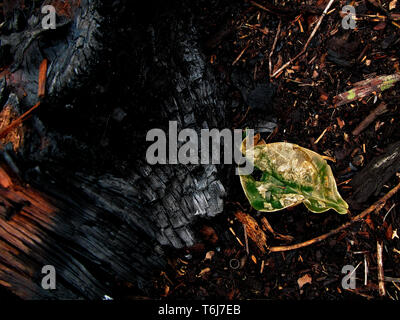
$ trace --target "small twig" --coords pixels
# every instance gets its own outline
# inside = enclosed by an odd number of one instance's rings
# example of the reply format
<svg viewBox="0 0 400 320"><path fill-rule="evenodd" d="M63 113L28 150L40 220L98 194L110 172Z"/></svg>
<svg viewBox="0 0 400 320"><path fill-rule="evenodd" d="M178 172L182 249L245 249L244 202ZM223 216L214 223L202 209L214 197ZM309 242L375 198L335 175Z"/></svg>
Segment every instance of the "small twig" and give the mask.
<svg viewBox="0 0 400 320"><path fill-rule="evenodd" d="M279 13L272 10L255 2L256 1L250 1L251 4L267 12L277 15L279 15Z"/></svg>
<svg viewBox="0 0 400 320"><path fill-rule="evenodd" d="M360 54L357 59L357 61L361 61L363 58L365 54L370 47L372 45L368 44L364 47L364 48Z"/></svg>
<svg viewBox="0 0 400 320"><path fill-rule="evenodd" d="M362 131L366 129L378 116L383 114L387 112L388 111L387 106L385 103L382 103L370 113L357 127L357 128L352 131L352 134L355 136L359 135Z"/></svg>
<svg viewBox="0 0 400 320"><path fill-rule="evenodd" d="M368 264L366 255L364 253L364 286L367 286L368 282Z"/></svg>
<svg viewBox="0 0 400 320"><path fill-rule="evenodd" d="M346 289L346 291L359 295L369 300L372 300L374 297L371 296L360 292L358 290Z"/></svg>
<svg viewBox="0 0 400 320"><path fill-rule="evenodd" d="M360 265L361 265L362 261L360 261L354 269L350 272L349 277L350 277L354 274L355 274Z"/></svg>
<svg viewBox="0 0 400 320"><path fill-rule="evenodd" d="M396 205L396 203L394 203L390 208L387 213L386 213L384 217L383 221L384 223L386 219L389 214Z"/></svg>
<svg viewBox="0 0 400 320"><path fill-rule="evenodd" d="M385 276L384 279L385 282L395 282L400 283L400 278L397 278Z"/></svg>
<svg viewBox="0 0 400 320"><path fill-rule="evenodd" d="M389 21L393 22L394 21L399 21L400 19L400 14L398 13L394 13L387 16L381 15L375 15L361 14L357 14L357 15L354 19L354 20L359 21L370 21L376 22Z"/></svg>
<svg viewBox="0 0 400 320"><path fill-rule="evenodd" d="M273 45L269 54L269 72L270 78L272 75L272 56L275 50L278 38L280 33L281 27L281 18L279 21L277 32L274 40Z"/></svg>
<svg viewBox="0 0 400 320"><path fill-rule="evenodd" d="M314 145L318 144L318 142L322 139L326 132L327 132L328 128L326 128L317 139L314 143Z"/></svg>
<svg viewBox="0 0 400 320"><path fill-rule="evenodd" d="M279 239L282 240L290 242L294 240L294 239L292 236L286 235L281 234L276 232L272 227L269 222L264 216L261 220L261 221L263 225L274 237Z"/></svg>
<svg viewBox="0 0 400 320"><path fill-rule="evenodd" d="M38 102L38 103L22 115L5 128L4 129L0 131L0 138L4 138L9 132L24 121L34 110L40 106L40 102Z"/></svg>
<svg viewBox="0 0 400 320"><path fill-rule="evenodd" d="M263 217L261 220L261 221L267 230L271 232L274 236L275 234L275 232L269 222L266 217Z"/></svg>
<svg viewBox="0 0 400 320"><path fill-rule="evenodd" d="M232 64L232 66L236 64L240 59L248 48L250 44L250 41L248 41L245 48L244 48Z"/></svg>
<svg viewBox="0 0 400 320"><path fill-rule="evenodd" d="M280 68L273 73L272 77L274 77L278 75L279 74L291 64L306 52L308 46L311 41L315 35L320 26L323 19L334 1L335 0L330 0L326 7L325 8L317 23L303 48L295 57L291 59Z"/></svg>
<svg viewBox="0 0 400 320"><path fill-rule="evenodd" d="M282 246L270 247L269 250L271 252L277 252L294 250L314 244L322 241L333 235L334 235L345 229L354 223L361 220L365 217L370 213L374 211L379 211L383 207L387 200L391 198L400 188L400 183L391 190L383 197L361 213L353 218L348 222L341 226L325 234L304 242L288 246Z"/></svg>
<svg viewBox="0 0 400 320"><path fill-rule="evenodd" d="M400 291L400 287L396 284L397 283L393 281L392 284L396 287L398 291Z"/></svg>
<svg viewBox="0 0 400 320"><path fill-rule="evenodd" d="M400 25L397 23L393 21L391 23L395 26L400 29Z"/></svg>
<svg viewBox="0 0 400 320"><path fill-rule="evenodd" d="M261 263L260 274L262 274L264 269L265 263L265 262L263 259Z"/></svg>
<svg viewBox="0 0 400 320"><path fill-rule="evenodd" d="M245 241L245 247L247 255L249 254L248 238L247 233L246 226L247 225L243 224L244 235Z"/></svg>
<svg viewBox="0 0 400 320"><path fill-rule="evenodd" d="M380 297L381 296L385 296L386 294L384 279L384 275L383 262L382 254L383 248L382 241L377 241L377 252L378 270L379 290Z"/></svg>

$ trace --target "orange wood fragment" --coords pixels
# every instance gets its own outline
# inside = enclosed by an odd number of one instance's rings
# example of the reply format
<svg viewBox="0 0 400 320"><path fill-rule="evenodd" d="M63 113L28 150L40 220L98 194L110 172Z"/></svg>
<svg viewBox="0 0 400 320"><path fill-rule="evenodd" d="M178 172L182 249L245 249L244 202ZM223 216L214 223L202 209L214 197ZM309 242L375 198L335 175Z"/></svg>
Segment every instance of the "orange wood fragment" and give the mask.
<svg viewBox="0 0 400 320"><path fill-rule="evenodd" d="M235 213L236 218L245 226L247 235L257 246L262 253L265 253L265 249L267 246L267 238L265 234L262 229L254 218L243 212L239 211Z"/></svg>
<svg viewBox="0 0 400 320"><path fill-rule="evenodd" d="M38 89L38 97L40 98L44 96L45 95L46 83L47 73L48 63L47 59L44 59L41 64L39 70Z"/></svg>

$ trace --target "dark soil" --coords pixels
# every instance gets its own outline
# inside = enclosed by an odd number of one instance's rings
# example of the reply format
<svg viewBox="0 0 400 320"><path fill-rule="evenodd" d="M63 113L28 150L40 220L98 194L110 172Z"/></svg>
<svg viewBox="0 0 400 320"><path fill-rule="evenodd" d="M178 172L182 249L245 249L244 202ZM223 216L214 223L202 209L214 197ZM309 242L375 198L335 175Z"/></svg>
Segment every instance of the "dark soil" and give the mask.
<svg viewBox="0 0 400 320"><path fill-rule="evenodd" d="M277 78L270 79L268 68L268 56L274 40L280 18L283 22L272 60L272 67L284 63L301 51L309 36L319 15L306 10L308 4L322 12L328 1L293 1L279 2L280 7L289 9L295 15L279 16L261 10L246 1L236 4L215 1L199 13L198 19L204 19L205 50L213 67L220 75L220 80L229 87L232 100L232 119L246 119L239 125L245 127L258 118L276 117L278 126L274 132L264 136L266 142L286 141L298 144L336 160L329 162L339 185L339 191L346 200L350 198L353 189L346 183L386 147L400 138L398 101L399 85L356 102L337 107L333 104L333 97L352 88L352 84L370 77L399 72L399 27L389 22L383 24L369 20L357 22L357 30L344 30L341 26L340 5L335 3L334 12L326 16L305 54ZM262 254L249 238L249 255L229 229L233 229L240 241L245 244L243 226L235 217L235 211L242 210L259 220L265 216L277 232L294 236L295 243L307 240L336 228L349 220L349 216L341 216L332 211L320 214L311 213L302 205L276 213L259 213L252 210L243 194L238 178L232 178L225 211L217 219L198 225L203 242L182 252L171 253L170 268L154 281L160 296L169 299L193 298L254 299L366 299L379 298L378 290L376 250L377 240L383 240L385 246L383 259L385 275L395 278L400 276L399 264L400 254L393 250L399 248L400 242L392 233L400 227L397 207L399 195L394 196L378 214L369 216L366 223L358 223L340 234L320 243L298 250L281 253ZM391 110L379 117L357 137L352 136L351 131L381 102L385 102ZM342 289L342 268L346 265L357 266L357 289L352 291ZM368 1L360 1L356 14L372 14L387 12L389 1L382 1L382 8L375 7ZM399 180L394 176L377 197L371 197L361 206L365 209L390 190ZM399 300L399 286L387 281L387 299ZM311 282L300 289L297 281L305 275L311 276ZM368 283L364 285L364 260L368 265ZM269 236L267 244L271 246L283 243ZM231 65L246 46L249 46L236 64ZM328 129L318 143L314 143L325 129ZM212 252L213 258L205 260L207 252ZM362 212L351 208L351 216ZM300 14L301 25L294 21Z"/></svg>

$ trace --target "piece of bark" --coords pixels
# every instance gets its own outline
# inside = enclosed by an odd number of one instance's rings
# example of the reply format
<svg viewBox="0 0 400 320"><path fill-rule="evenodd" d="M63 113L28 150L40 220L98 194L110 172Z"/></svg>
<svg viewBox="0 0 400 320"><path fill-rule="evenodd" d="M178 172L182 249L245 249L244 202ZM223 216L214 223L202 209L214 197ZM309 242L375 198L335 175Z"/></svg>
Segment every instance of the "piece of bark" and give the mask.
<svg viewBox="0 0 400 320"><path fill-rule="evenodd" d="M353 193L349 201L353 207L358 208L367 201L371 195L378 196L384 184L400 170L400 141L388 146L383 154L375 158L363 169L354 177L350 183L353 189Z"/></svg>
<svg viewBox="0 0 400 320"><path fill-rule="evenodd" d="M267 238L261 227L260 227L255 219L249 215L243 212L239 211L235 213L236 218L242 223L246 231L246 235L254 242L262 253L265 253L265 249L267 246ZM246 246L246 250L248 250L248 246Z"/></svg>

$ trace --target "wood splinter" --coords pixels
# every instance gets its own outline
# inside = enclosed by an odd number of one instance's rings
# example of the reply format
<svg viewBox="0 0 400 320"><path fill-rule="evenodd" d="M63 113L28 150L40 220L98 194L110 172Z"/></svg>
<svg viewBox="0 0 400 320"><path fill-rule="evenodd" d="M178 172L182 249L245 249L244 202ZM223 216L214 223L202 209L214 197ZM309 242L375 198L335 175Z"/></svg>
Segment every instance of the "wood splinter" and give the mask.
<svg viewBox="0 0 400 320"><path fill-rule="evenodd" d="M39 68L38 90L38 97L41 98L45 95L45 91L47 74L48 63L47 59L44 59L41 63L40 67Z"/></svg>

